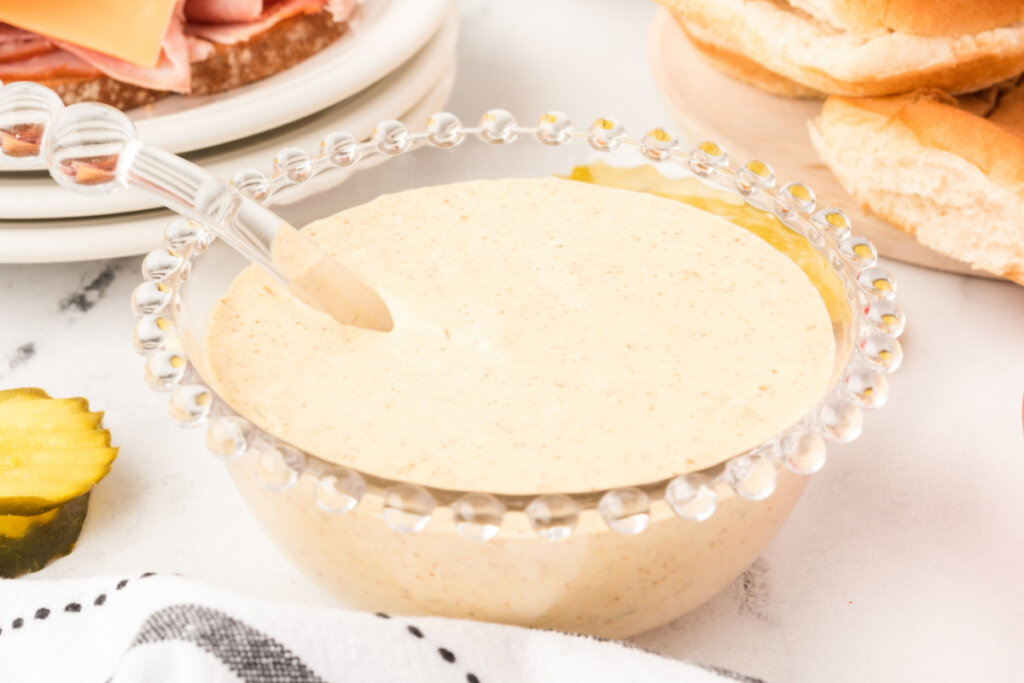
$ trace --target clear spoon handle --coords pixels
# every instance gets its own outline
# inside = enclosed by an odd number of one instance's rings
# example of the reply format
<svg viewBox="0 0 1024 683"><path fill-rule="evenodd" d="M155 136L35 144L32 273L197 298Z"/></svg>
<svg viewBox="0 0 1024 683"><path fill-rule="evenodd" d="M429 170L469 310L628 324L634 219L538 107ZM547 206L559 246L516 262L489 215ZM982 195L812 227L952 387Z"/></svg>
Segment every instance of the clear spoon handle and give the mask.
<svg viewBox="0 0 1024 683"><path fill-rule="evenodd" d="M55 93L35 83L16 83L0 87L0 155L12 160L34 160L44 156L51 175L61 185L81 193L103 196L123 187L132 187L147 193L163 205L188 218L197 221L284 284L295 297L347 324L388 332L393 324L387 307L377 294L307 237L270 210L251 201L231 186L198 166L169 152L139 142L135 127L123 112L103 104L85 103L64 107Z"/></svg>

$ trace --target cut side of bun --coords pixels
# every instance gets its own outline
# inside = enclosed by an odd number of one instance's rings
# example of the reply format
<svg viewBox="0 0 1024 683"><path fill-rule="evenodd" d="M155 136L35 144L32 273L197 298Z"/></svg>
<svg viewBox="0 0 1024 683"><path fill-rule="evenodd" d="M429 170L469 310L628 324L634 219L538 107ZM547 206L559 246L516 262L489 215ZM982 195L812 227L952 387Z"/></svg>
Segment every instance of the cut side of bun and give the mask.
<svg viewBox="0 0 1024 683"><path fill-rule="evenodd" d="M856 4L825 0L797 0L799 7L780 0L658 0L681 18L688 33L724 53L739 53L760 67L816 91L849 96L875 96L911 92L920 88L934 88L956 93L982 89L1024 71L1024 22L1009 23L977 32L949 36L919 35L886 29L861 35L834 23L857 14L836 9ZM940 14L930 3L920 2L921 12Z"/></svg>
<svg viewBox="0 0 1024 683"><path fill-rule="evenodd" d="M921 92L900 97L852 99L832 96L826 101L821 116L810 124L811 142L846 190L869 211L915 235L918 241L934 250L1024 285L1024 156L1024 92L1018 83L998 89L987 109L983 98L971 97L963 105L942 92Z"/></svg>
<svg viewBox="0 0 1024 683"><path fill-rule="evenodd" d="M720 71L737 80L775 95L792 98L805 99L823 99L826 94L785 77L769 70L743 54L726 48L700 36L703 30L696 26L691 30L685 23L677 18L688 38L707 61Z"/></svg>
<svg viewBox="0 0 1024 683"><path fill-rule="evenodd" d="M270 76L293 66L318 53L335 41L345 32L347 23L334 21L329 11L315 14L302 14L287 18L249 40L231 45L216 45L211 55L204 60L192 64L192 95L204 95L227 91ZM154 90L118 81L105 76L46 79L37 81L54 90L66 104L88 101L102 102L122 109L128 109L149 104L174 93L166 91Z"/></svg>

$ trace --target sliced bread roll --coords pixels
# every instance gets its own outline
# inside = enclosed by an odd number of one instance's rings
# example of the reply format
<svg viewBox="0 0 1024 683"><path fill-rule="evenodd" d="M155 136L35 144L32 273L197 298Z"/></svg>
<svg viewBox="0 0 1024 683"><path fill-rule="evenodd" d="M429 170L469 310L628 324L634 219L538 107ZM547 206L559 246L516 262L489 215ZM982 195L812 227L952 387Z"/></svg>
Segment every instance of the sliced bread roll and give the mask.
<svg viewBox="0 0 1024 683"><path fill-rule="evenodd" d="M741 55L758 68L772 72L812 90L848 96L873 96L911 92L920 88L934 88L956 93L981 89L1024 71L1024 2L1005 0L948 0L940 4L922 0L690 0L656 0L676 14L687 32L707 53L712 46L721 55ZM725 60L726 72L734 75L736 58ZM743 78L759 86L757 77Z"/></svg>
<svg viewBox="0 0 1024 683"><path fill-rule="evenodd" d="M772 71L740 52L728 48L711 40L701 39L699 30L691 32L684 21L677 16L676 19L691 42L704 58L720 71L737 80L775 95L800 99L823 99L827 95L819 90L811 88Z"/></svg>
<svg viewBox="0 0 1024 683"><path fill-rule="evenodd" d="M915 235L918 241L936 251L1024 285L1024 90L1019 79L959 100L937 91L923 91L903 96L853 99L834 97L827 98L821 116L810 124L811 142L843 186L864 208Z"/></svg>

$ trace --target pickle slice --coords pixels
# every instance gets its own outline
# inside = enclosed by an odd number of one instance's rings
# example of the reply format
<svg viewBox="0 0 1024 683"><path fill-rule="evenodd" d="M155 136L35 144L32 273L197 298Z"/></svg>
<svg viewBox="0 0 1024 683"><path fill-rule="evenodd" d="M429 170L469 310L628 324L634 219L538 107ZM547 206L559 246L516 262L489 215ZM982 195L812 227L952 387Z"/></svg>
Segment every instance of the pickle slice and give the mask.
<svg viewBox="0 0 1024 683"><path fill-rule="evenodd" d="M85 493L61 506L40 514L31 516L0 515L0 578L11 578L40 569L54 559L67 555L72 551L81 531L87 512L89 493Z"/></svg>
<svg viewBox="0 0 1024 683"><path fill-rule="evenodd" d="M6 414L0 413L0 431L70 431L93 430L99 429L104 413L100 412L66 413L59 412L52 413L20 414ZM49 403L49 400L40 399L39 402Z"/></svg>
<svg viewBox="0 0 1024 683"><path fill-rule="evenodd" d="M0 516L34 517L58 508L84 495L108 473L119 449L110 446L110 433L101 427L103 412L90 412L86 399L51 399L40 389L17 389L0 392ZM0 523L0 535L4 528Z"/></svg>
<svg viewBox="0 0 1024 683"><path fill-rule="evenodd" d="M39 432L27 430L0 430L0 451L17 448L31 450L73 447L90 448L110 446L111 440L110 431L104 430Z"/></svg>
<svg viewBox="0 0 1024 683"><path fill-rule="evenodd" d="M12 400L0 403L0 416L24 416L46 414L56 414L83 413L88 412L88 402L82 398L65 399L30 400Z"/></svg>
<svg viewBox="0 0 1024 683"><path fill-rule="evenodd" d="M33 400L43 398L49 398L48 394L43 390L38 388L20 388L18 389L0 390L0 403L12 401L18 401Z"/></svg>

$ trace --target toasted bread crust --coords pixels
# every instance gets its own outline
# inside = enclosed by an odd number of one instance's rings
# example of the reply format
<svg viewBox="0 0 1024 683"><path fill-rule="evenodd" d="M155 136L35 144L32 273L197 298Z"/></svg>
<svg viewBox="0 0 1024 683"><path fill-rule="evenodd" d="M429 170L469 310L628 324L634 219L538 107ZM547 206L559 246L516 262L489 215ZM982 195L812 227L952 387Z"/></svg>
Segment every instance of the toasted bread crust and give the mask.
<svg viewBox="0 0 1024 683"><path fill-rule="evenodd" d="M207 59L192 64L192 94L203 95L226 91L268 77L293 66L321 51L336 40L345 32L347 23L334 21L329 12L291 16L249 40L232 45L216 45L213 52ZM124 110L149 104L174 93L145 88L121 82L105 76L46 79L38 81L54 90L66 104L87 101L102 102Z"/></svg>

